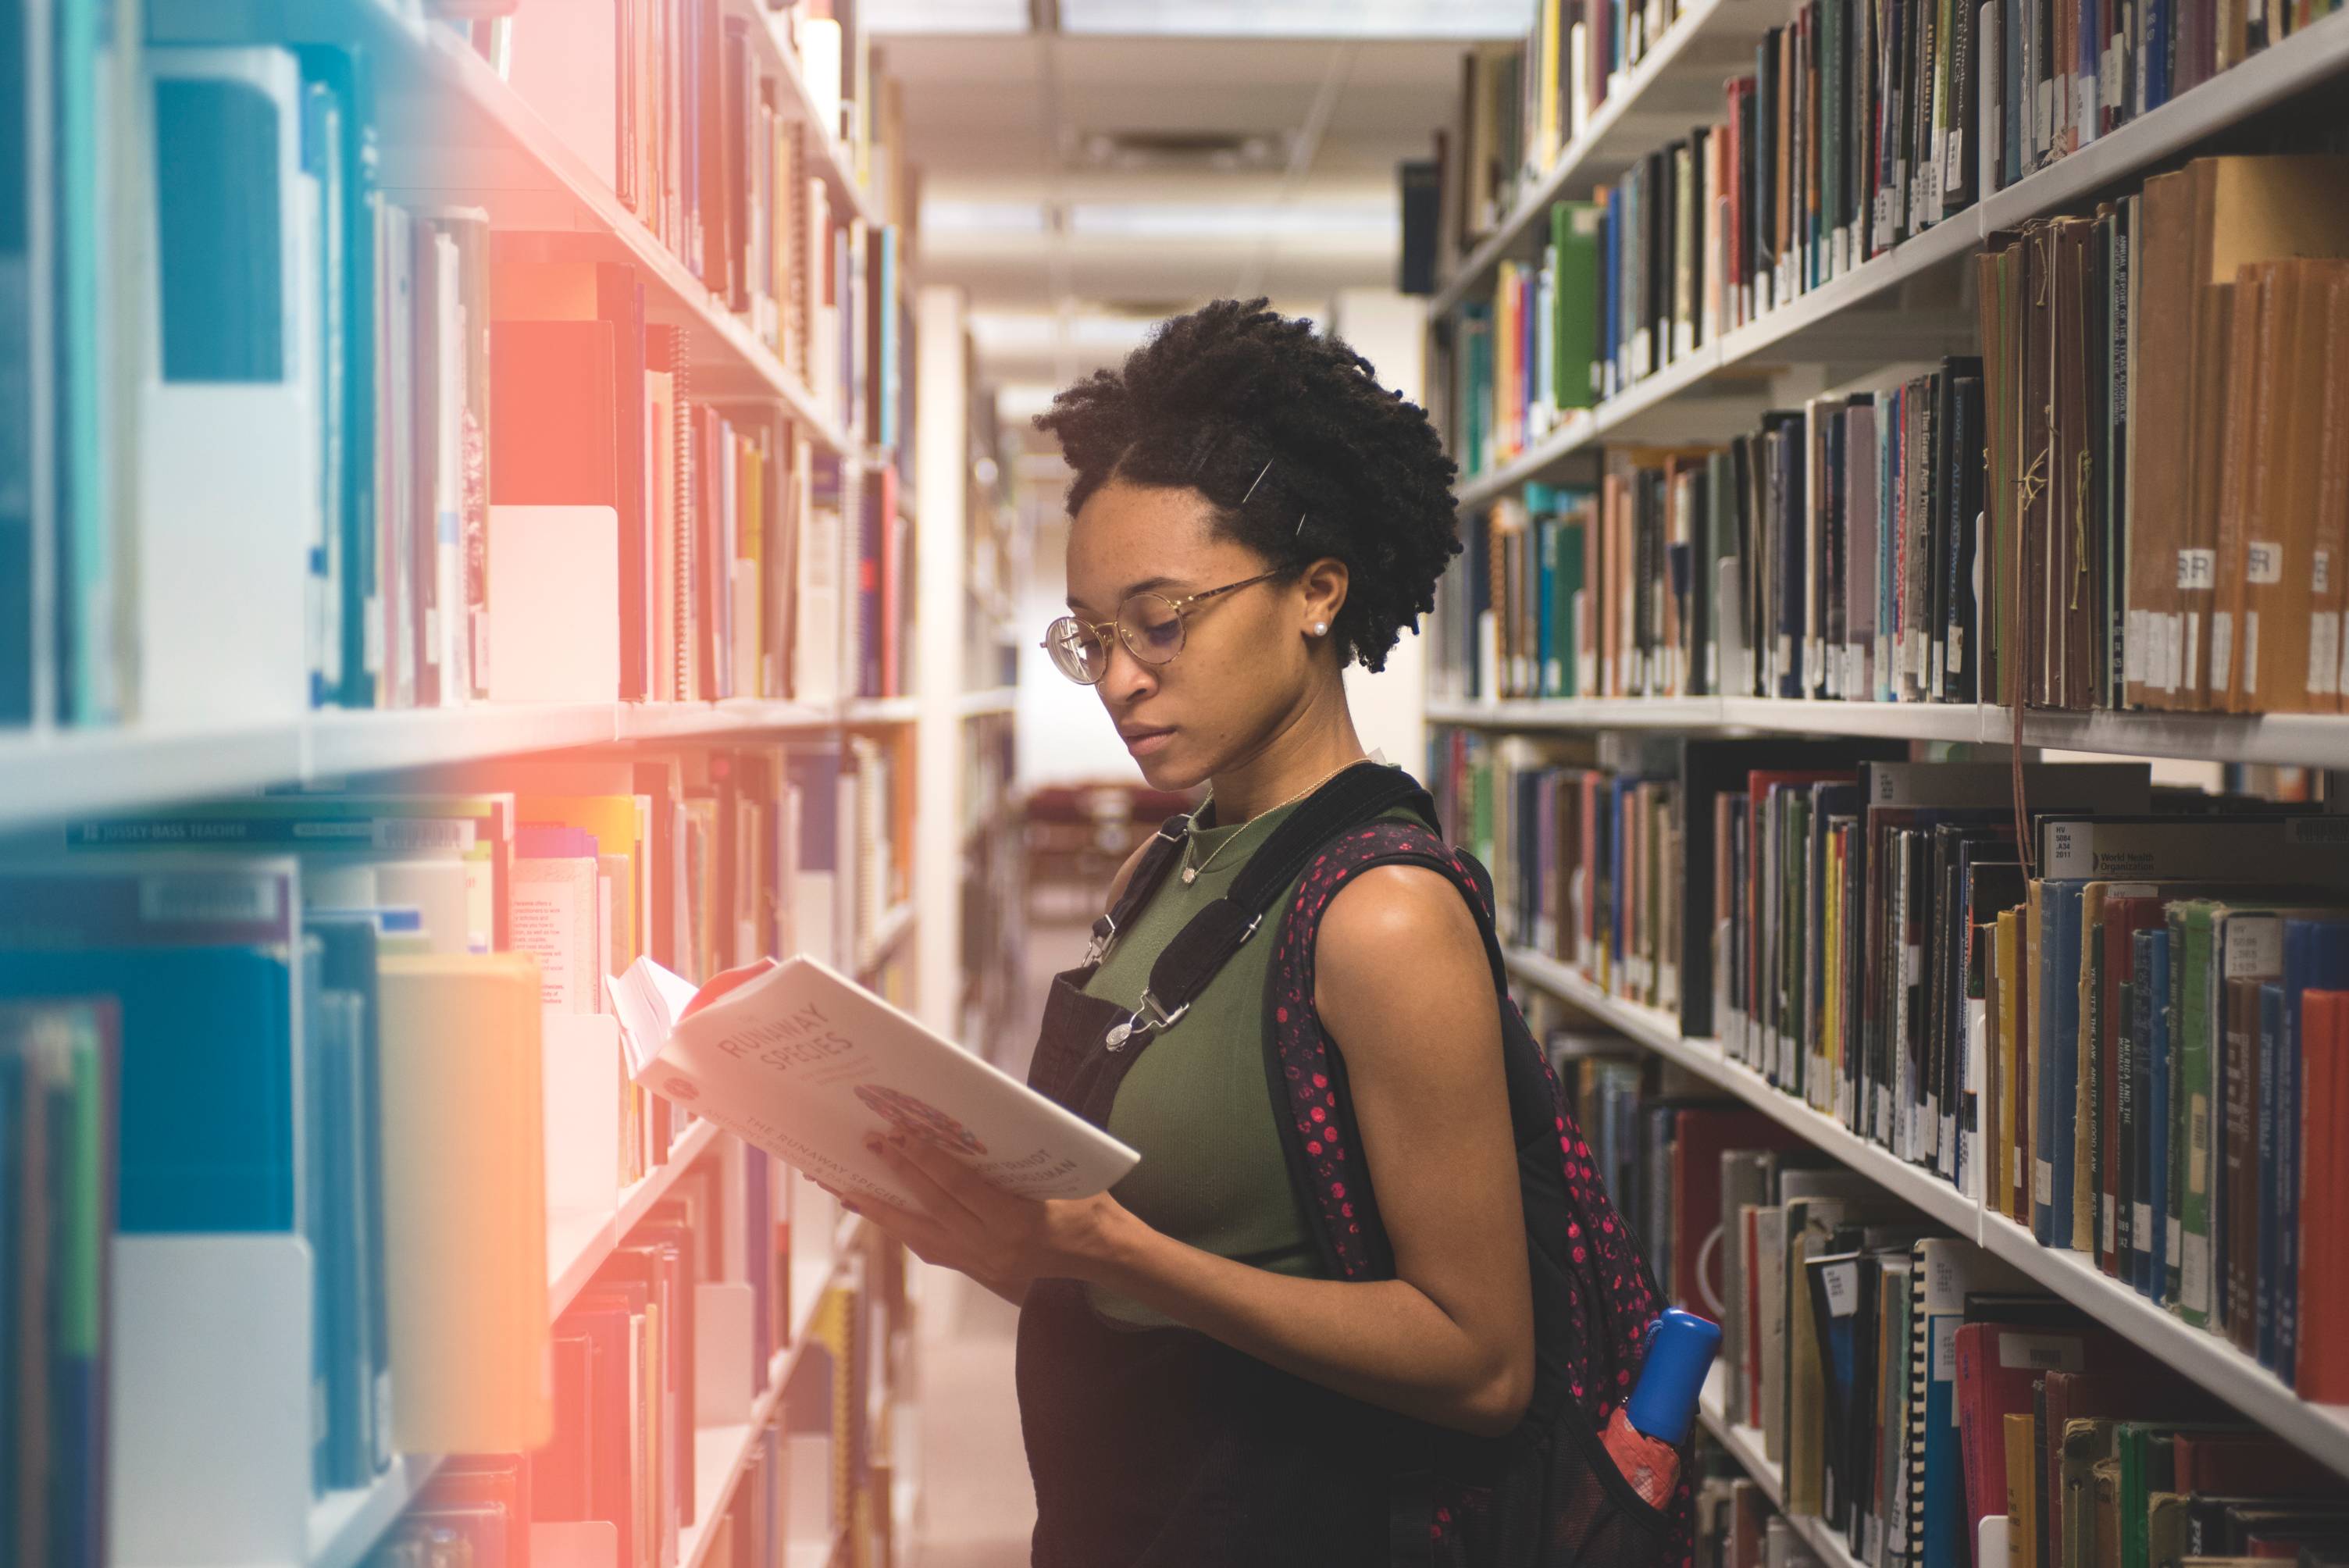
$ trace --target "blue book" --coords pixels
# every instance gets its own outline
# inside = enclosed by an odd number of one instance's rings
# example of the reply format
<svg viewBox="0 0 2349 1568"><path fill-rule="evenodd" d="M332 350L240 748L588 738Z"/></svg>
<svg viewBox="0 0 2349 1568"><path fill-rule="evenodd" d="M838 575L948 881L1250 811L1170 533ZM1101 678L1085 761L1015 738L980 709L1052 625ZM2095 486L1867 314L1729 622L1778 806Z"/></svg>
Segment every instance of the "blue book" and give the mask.
<svg viewBox="0 0 2349 1568"><path fill-rule="evenodd" d="M2124 1264L2124 1277L2142 1294L2151 1267L2151 1209L2148 1182L2151 1157L2150 1147L2152 991L2151 931L2140 930L2131 937L2130 1038L2129 1074L2132 1136L2127 1194L2131 1213L2131 1251Z"/></svg>
<svg viewBox="0 0 2349 1568"><path fill-rule="evenodd" d="M120 1006L119 1229L127 1233L290 1232L297 1218L292 960L287 953L256 948L202 946L181 948L0 951L0 998L111 995Z"/></svg>
<svg viewBox="0 0 2349 1568"><path fill-rule="evenodd" d="M2263 1367L2275 1367L2278 1338L2278 1303L2276 1288L2283 1242L2279 1224L2278 1127L2285 1116L2277 1089L2276 1073L2283 1032L2283 991L2280 981L2261 984L2257 1121L2257 1141L2260 1217L2254 1301L2256 1357Z"/></svg>
<svg viewBox="0 0 2349 1568"><path fill-rule="evenodd" d="M26 1143L26 1063L8 1048L5 1034L0 1034L0 1256L13 1261L23 1257L23 1227L30 1206L40 1195L26 1190L20 1172ZM23 1441L17 1431L18 1412L25 1407L18 1389L20 1330L17 1323L19 1290L12 1287L0 1290L0 1480L13 1489L22 1470L19 1455Z"/></svg>
<svg viewBox="0 0 2349 1568"><path fill-rule="evenodd" d="M2165 929L2142 933L2136 940L2150 944L2148 994L2149 1047L2147 1054L2149 1092L2147 1147L2149 1162L2144 1175L2150 1209L2149 1246L2139 1290L2157 1303L2162 1299L2169 1251L2168 1242L2170 1222L2168 1188L2168 1150L2172 1130L2170 1108L2172 1021L2169 1004L2171 961L2169 933Z"/></svg>
<svg viewBox="0 0 2349 1568"><path fill-rule="evenodd" d="M326 451L326 478L338 490L327 512L338 550L336 634L338 648L331 701L347 707L368 707L376 702L375 675L367 660L367 606L378 592L376 506L376 441L364 436L377 426L376 333L350 328L377 319L376 253L380 198L372 57L363 46L303 46L294 51L305 82L321 102L318 112L330 125L339 168L326 217L339 228L339 242L328 253L336 262L327 284L339 290L339 304L326 319L330 328L325 345L327 417L337 423L341 437Z"/></svg>
<svg viewBox="0 0 2349 1568"><path fill-rule="evenodd" d="M2033 980L2041 1018L2040 1046L2034 1066L2038 1079L2038 1105L2033 1119L2038 1168L2033 1177L2033 1232L2042 1244L2065 1248L2072 1246L2072 1193L2075 1146L2072 1109L2076 1103L2078 1078L2078 977L2080 964L2080 923L2085 883L2048 882L2043 887L2042 971Z"/></svg>
<svg viewBox="0 0 2349 1568"><path fill-rule="evenodd" d="M2295 1377L2297 1341L2297 1284L2302 1240L2299 1233L2302 1160L2301 1116L2304 1078L2301 1023L2302 994L2310 989L2349 989L2349 920L2287 920L2285 923L2281 1021L2277 1055L2280 1112L2276 1129L2277 1169L2276 1194L2279 1245L2276 1279L2274 1371L2290 1386Z"/></svg>
<svg viewBox="0 0 2349 1568"><path fill-rule="evenodd" d="M1558 666L1559 652L1551 608L1554 601L1560 522L1545 508L1538 510L1533 522L1537 567L1535 693L1541 696L1560 695L1562 685ZM1528 487L1528 505L1532 503L1532 490L1537 487Z"/></svg>
<svg viewBox="0 0 2349 1568"><path fill-rule="evenodd" d="M391 1462L390 1376L380 1114L381 1025L378 987L379 936L421 930L411 909L306 914L303 930L320 942L320 984L328 996L348 995L356 1008L357 1034L351 1065L351 1093L359 1106L351 1171L358 1185L357 1210L363 1238L357 1262L365 1291L361 1301L370 1385L366 1396L371 1466L378 1470Z"/></svg>

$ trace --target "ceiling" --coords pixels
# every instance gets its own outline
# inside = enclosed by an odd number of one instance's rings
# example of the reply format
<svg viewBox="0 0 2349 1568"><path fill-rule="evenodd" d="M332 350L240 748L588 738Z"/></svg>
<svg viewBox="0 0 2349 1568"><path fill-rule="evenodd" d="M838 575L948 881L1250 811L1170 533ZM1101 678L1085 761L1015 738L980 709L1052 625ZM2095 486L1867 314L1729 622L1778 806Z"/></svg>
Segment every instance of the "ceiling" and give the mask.
<svg viewBox="0 0 2349 1568"><path fill-rule="evenodd" d="M1285 311L1320 316L1341 288L1392 286L1399 238L1396 164L1429 155L1434 129L1454 118L1464 44L1459 38L1377 39L1079 36L1053 27L1058 9L1042 0L1046 30L1010 35L889 35L877 39L880 70L902 82L906 142L923 201L916 262L923 283L960 284L968 292L982 380L1003 393L1009 418L1078 375L1123 357L1153 320L1218 296L1265 294Z"/></svg>

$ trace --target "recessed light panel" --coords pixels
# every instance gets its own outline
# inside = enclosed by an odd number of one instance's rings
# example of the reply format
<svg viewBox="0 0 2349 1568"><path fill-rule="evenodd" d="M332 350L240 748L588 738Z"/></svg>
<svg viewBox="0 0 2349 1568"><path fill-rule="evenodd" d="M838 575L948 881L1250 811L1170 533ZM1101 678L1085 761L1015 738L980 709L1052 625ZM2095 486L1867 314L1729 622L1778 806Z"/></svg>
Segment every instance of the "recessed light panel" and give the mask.
<svg viewBox="0 0 2349 1568"><path fill-rule="evenodd" d="M1534 0L1060 0L1061 25L1065 33L1127 36L1375 39L1470 39L1517 37L1531 31Z"/></svg>
<svg viewBox="0 0 2349 1568"><path fill-rule="evenodd" d="M1027 0L863 0L860 20L874 32L909 34L1019 34L1029 30L1029 7Z"/></svg>

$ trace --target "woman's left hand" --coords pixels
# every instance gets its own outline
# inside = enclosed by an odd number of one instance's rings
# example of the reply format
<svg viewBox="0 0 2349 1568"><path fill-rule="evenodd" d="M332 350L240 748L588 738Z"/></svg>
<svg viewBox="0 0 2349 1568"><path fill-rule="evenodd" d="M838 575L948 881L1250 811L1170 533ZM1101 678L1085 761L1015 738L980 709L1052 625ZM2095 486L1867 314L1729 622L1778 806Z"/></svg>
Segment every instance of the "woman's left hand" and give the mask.
<svg viewBox="0 0 2349 1568"><path fill-rule="evenodd" d="M869 1138L866 1148L883 1158L900 1182L916 1196L917 1207L907 1210L866 1197L854 1200L854 1207L927 1263L957 1269L998 1291L1017 1295L1034 1278L1094 1279L1109 1264L1113 1238L1133 1218L1108 1192L1081 1200L1036 1200L1008 1193L940 1150L900 1135L892 1139Z"/></svg>

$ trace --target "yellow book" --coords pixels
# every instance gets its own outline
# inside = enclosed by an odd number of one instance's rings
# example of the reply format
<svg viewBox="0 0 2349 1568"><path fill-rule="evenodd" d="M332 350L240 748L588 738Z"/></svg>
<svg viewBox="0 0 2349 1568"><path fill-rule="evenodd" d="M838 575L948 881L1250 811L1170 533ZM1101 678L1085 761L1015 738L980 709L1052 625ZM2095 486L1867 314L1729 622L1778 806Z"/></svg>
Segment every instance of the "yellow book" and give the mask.
<svg viewBox="0 0 2349 1568"><path fill-rule="evenodd" d="M2018 1181L2016 1129L2019 965L2023 915L2019 910L2002 911L1996 918L1993 954L1997 982L1994 1059L1994 1099L1992 1118L1995 1143L1986 1190L1986 1202L1995 1212L2011 1214Z"/></svg>
<svg viewBox="0 0 2349 1568"><path fill-rule="evenodd" d="M1558 0L1542 0L1540 24L1537 36L1539 57L1536 64L1539 83L1539 139L1533 161L1537 169L1547 170L1556 159L1563 138L1560 116L1560 46L1561 5Z"/></svg>
<svg viewBox="0 0 2349 1568"><path fill-rule="evenodd" d="M540 990L537 965L519 954L393 955L380 959L381 1037L380 1079L386 1262L395 1446L401 1452L520 1452L538 1448L552 1436Z"/></svg>
<svg viewBox="0 0 2349 1568"><path fill-rule="evenodd" d="M2025 1413L2006 1415L2003 1418L2004 1453L2008 1512L2013 1522L2010 1536L2010 1568L2044 1568L2038 1561L2038 1531L2033 1417Z"/></svg>

